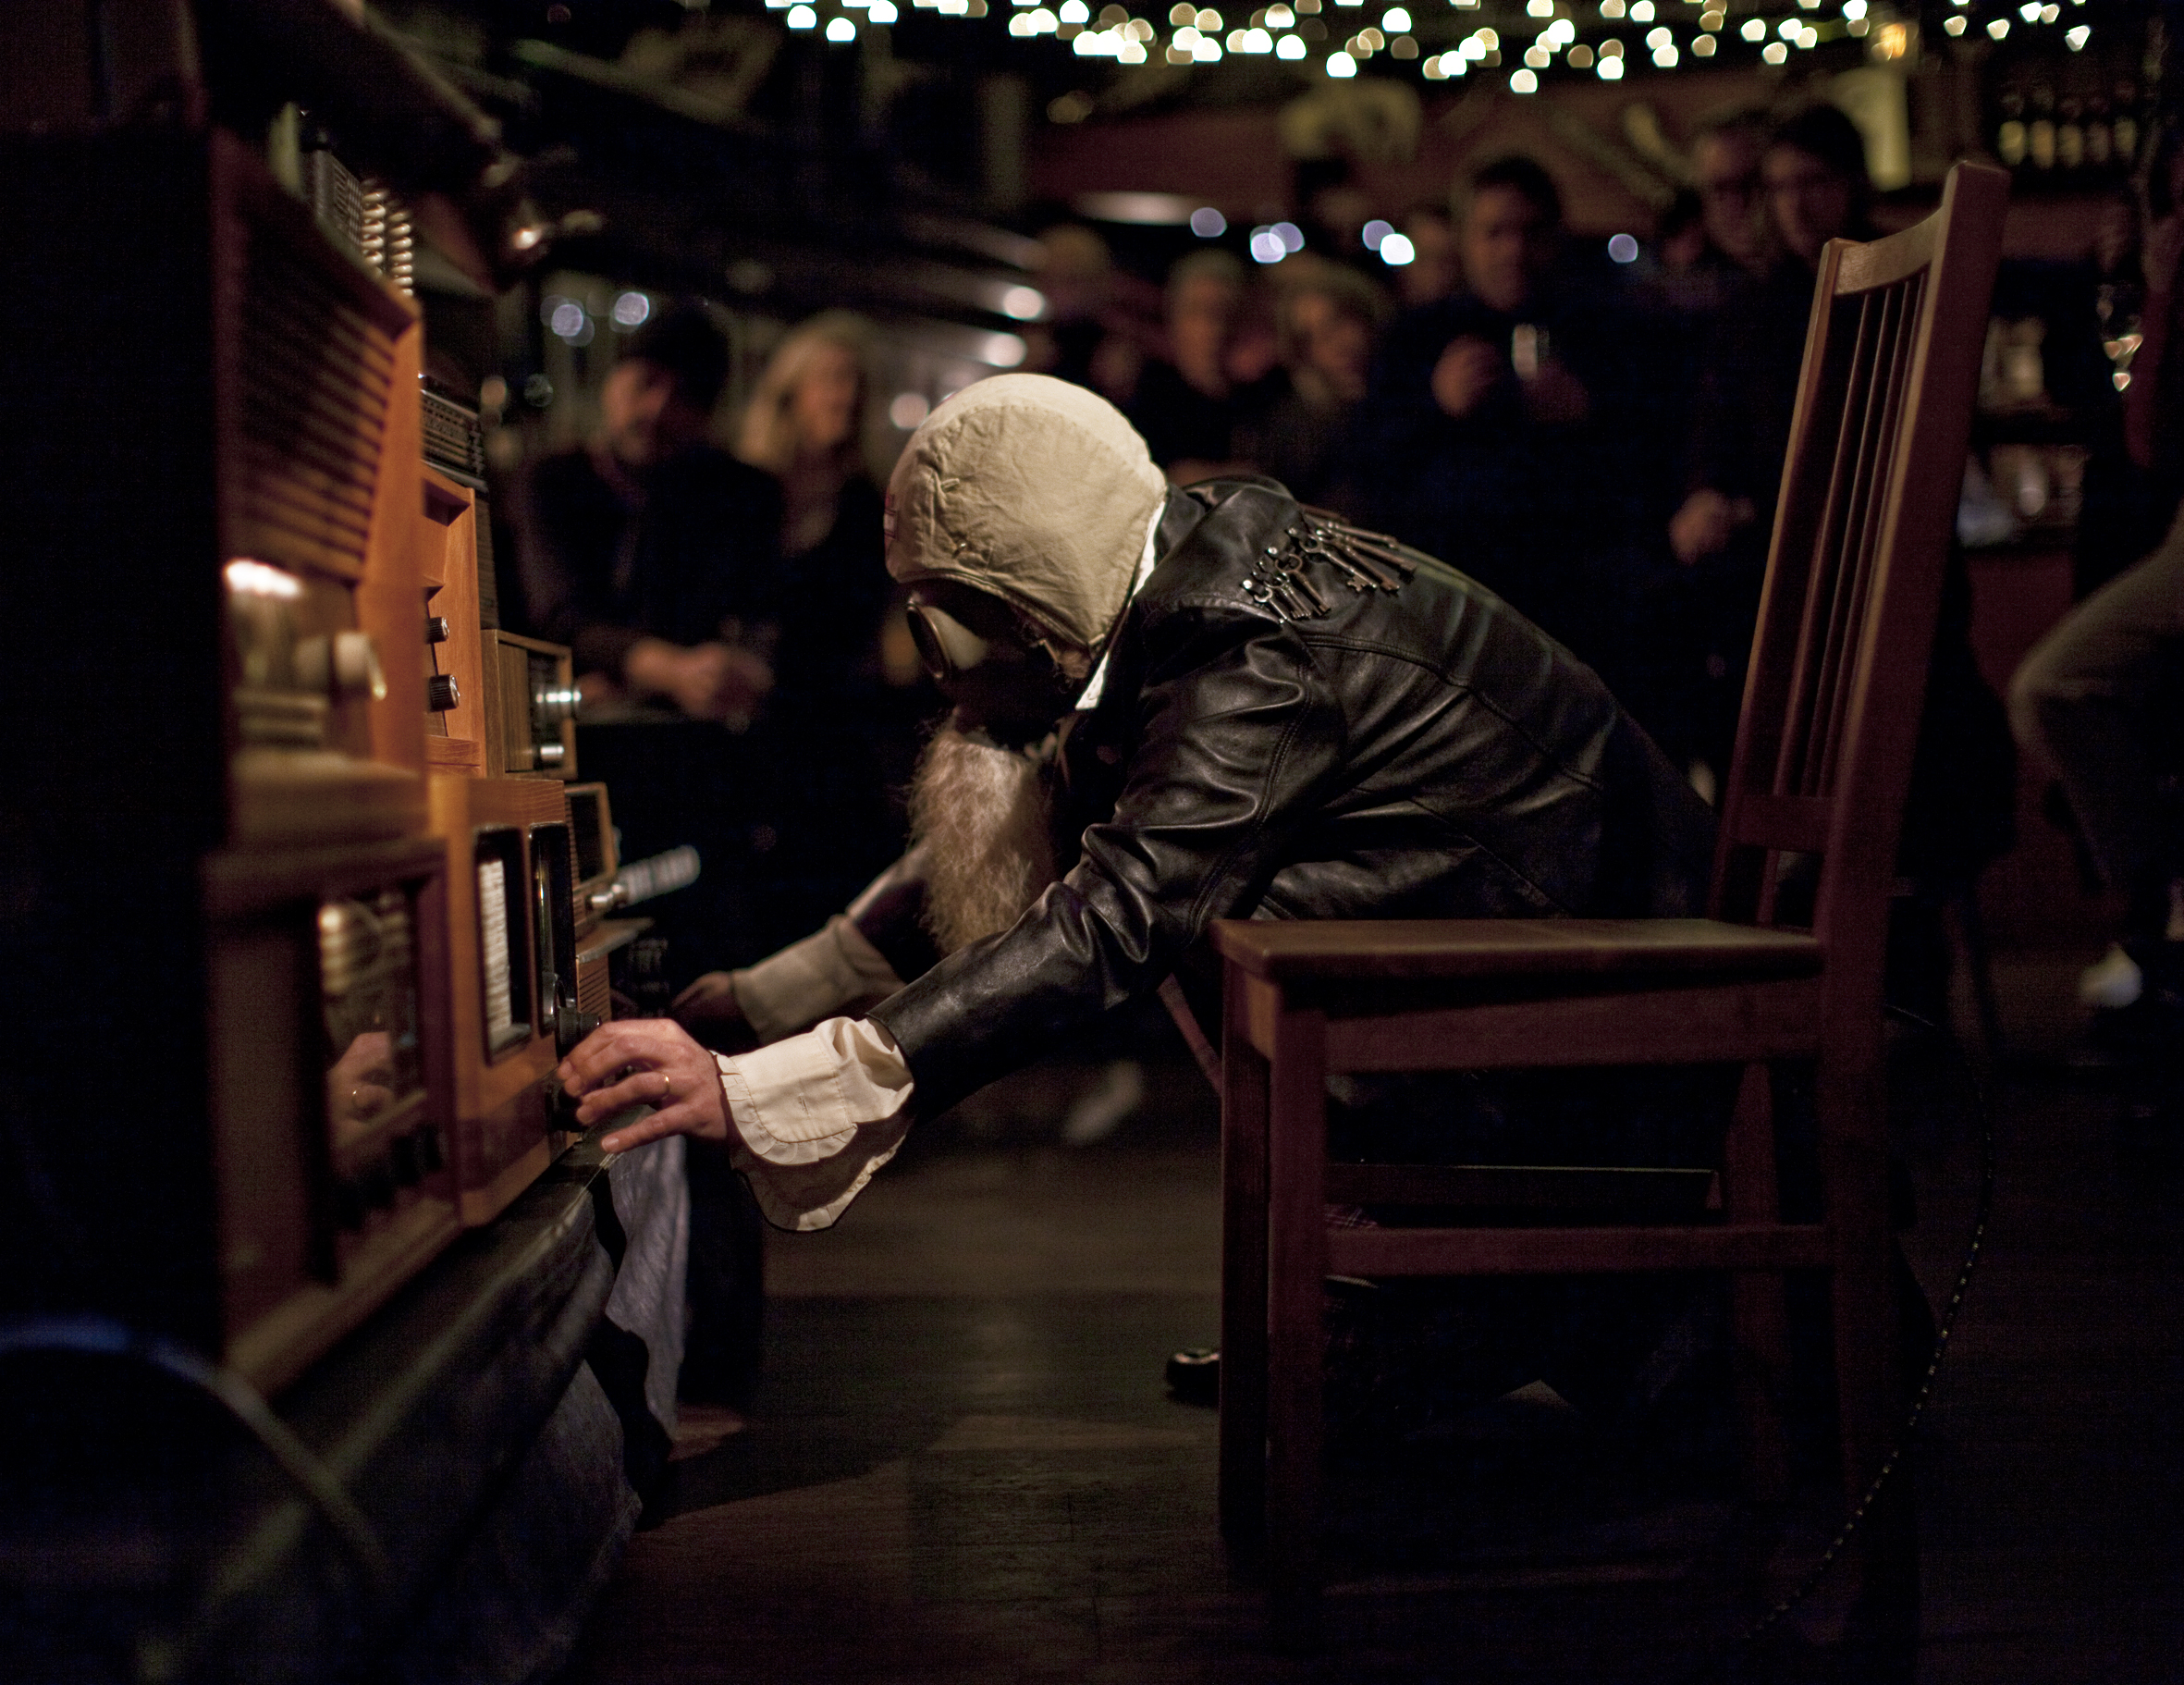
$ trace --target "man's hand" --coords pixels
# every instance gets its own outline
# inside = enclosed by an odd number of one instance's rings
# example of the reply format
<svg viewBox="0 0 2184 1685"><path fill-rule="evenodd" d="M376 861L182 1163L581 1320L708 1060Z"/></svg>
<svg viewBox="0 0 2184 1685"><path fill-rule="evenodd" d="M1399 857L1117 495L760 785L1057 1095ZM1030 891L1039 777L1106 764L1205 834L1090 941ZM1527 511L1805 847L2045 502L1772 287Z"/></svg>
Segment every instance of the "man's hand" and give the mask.
<svg viewBox="0 0 2184 1685"><path fill-rule="evenodd" d="M1582 424L1590 412L1589 394L1575 375L1562 363L1551 357L1541 361L1534 376L1524 383L1524 403L1528 415L1536 425L1560 426Z"/></svg>
<svg viewBox="0 0 2184 1685"><path fill-rule="evenodd" d="M717 1061L679 1026L668 1020L625 1020L608 1024L586 1038L555 1071L569 1095L582 1100L576 1120L587 1128L637 1104L656 1107L654 1115L601 1138L604 1150L616 1153L675 1133L714 1141L729 1138L729 1114Z"/></svg>
<svg viewBox="0 0 2184 1685"><path fill-rule="evenodd" d="M759 1046L758 1037L743 1013L735 995L730 972L717 971L701 976L675 998L670 1010L675 1019L708 1048L720 1052L733 1053L750 1051Z"/></svg>
<svg viewBox="0 0 2184 1685"><path fill-rule="evenodd" d="M1751 521L1756 513L1749 498L1732 499L1709 487L1694 491L1671 519L1669 529L1670 541L1677 560L1688 567L1726 548L1736 528Z"/></svg>
<svg viewBox="0 0 2184 1685"><path fill-rule="evenodd" d="M738 728L749 724L775 683L771 667L761 656L718 641L684 647L658 638L645 638L631 647L624 662L624 675L635 688L669 697L685 713L695 719L721 721Z"/></svg>
<svg viewBox="0 0 2184 1685"><path fill-rule="evenodd" d="M1503 378L1506 369L1501 353L1488 341L1467 335L1452 341L1441 354L1431 375L1430 388L1437 404L1449 415L1461 418L1473 412Z"/></svg>

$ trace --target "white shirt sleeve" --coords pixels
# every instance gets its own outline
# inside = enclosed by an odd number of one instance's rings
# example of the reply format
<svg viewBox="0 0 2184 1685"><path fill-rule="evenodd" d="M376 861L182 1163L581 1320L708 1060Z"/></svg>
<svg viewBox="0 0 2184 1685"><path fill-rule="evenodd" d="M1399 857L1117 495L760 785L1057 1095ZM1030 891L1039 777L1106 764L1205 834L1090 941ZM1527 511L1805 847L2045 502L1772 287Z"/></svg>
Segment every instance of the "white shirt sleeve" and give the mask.
<svg viewBox="0 0 2184 1685"><path fill-rule="evenodd" d="M883 1027L868 1021L834 1017L802 1034L743 1055L717 1055L731 1120L730 1161L747 1178L764 1215L778 1227L799 1230L826 1229L898 1150L907 1131L913 1079L894 1040Z"/></svg>
<svg viewBox="0 0 2184 1685"><path fill-rule="evenodd" d="M836 1015L866 1011L903 987L891 966L847 916L837 915L821 930L755 965L730 973L730 985L739 1008L761 1041L771 1044Z"/></svg>

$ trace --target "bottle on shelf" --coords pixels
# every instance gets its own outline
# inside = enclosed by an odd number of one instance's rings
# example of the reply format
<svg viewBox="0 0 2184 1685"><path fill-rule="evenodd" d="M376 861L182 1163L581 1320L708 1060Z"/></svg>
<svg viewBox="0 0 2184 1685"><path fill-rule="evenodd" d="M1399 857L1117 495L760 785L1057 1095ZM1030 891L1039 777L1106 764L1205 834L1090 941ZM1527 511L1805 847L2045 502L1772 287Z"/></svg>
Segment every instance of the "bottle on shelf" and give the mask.
<svg viewBox="0 0 2184 1685"><path fill-rule="evenodd" d="M2001 117L1994 134L1994 152L2003 165L2013 170L2023 167L2028 154L2028 133L2025 119L2025 100L2022 90L2014 85L2005 85L1997 101Z"/></svg>
<svg viewBox="0 0 2184 1685"><path fill-rule="evenodd" d="M2028 155L2034 169L2043 174L2052 173L2057 165L2055 96L2052 87L2043 82L2034 87L2030 99L2031 118L2027 128Z"/></svg>

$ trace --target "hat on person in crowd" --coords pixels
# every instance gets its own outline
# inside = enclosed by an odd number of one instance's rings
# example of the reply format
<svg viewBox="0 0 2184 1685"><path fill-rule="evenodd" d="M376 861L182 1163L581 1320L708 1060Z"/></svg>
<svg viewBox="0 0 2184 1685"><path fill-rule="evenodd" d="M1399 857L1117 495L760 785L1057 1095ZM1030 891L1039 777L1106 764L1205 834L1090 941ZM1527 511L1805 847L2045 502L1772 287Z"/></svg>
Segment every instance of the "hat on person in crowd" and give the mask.
<svg viewBox="0 0 2184 1685"><path fill-rule="evenodd" d="M685 301L654 314L621 342L620 357L649 362L673 377L679 398L701 411L710 413L726 384L730 362L727 339L701 304Z"/></svg>
<svg viewBox="0 0 2184 1685"><path fill-rule="evenodd" d="M1862 204L1871 191L1864 138L1853 120L1836 105L1822 102L1808 105L1789 115L1775 126L1769 139L1769 146L1788 147L1810 155L1852 187L1857 203Z"/></svg>
<svg viewBox="0 0 2184 1685"><path fill-rule="evenodd" d="M890 478L886 561L897 582L950 581L974 588L1004 602L1061 645L1091 653L1102 650L1128 600L1168 486L1141 438L1115 407L1085 388L1042 375L1005 375L977 382L939 406L910 438Z"/></svg>

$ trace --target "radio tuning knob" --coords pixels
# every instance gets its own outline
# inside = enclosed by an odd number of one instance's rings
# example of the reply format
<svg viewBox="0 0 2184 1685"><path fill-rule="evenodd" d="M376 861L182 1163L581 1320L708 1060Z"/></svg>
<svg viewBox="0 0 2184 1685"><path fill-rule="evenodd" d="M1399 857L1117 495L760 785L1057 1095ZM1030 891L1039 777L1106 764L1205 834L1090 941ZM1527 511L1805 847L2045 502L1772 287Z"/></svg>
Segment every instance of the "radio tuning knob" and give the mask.
<svg viewBox="0 0 2184 1685"><path fill-rule="evenodd" d="M441 616L427 616L424 621L423 642L428 645L436 645L448 641L451 633L449 620Z"/></svg>
<svg viewBox="0 0 2184 1685"><path fill-rule="evenodd" d="M450 674L431 674L426 679L426 711L431 712L445 712L458 707L460 701L459 687L455 676Z"/></svg>

